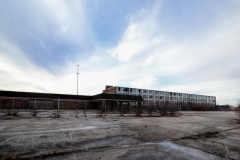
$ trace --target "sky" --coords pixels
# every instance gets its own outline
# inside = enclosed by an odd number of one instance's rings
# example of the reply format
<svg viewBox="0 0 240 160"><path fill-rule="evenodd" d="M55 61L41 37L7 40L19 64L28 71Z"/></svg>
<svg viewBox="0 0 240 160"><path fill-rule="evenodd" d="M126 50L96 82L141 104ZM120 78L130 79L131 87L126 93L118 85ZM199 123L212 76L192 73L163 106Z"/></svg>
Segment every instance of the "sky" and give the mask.
<svg viewBox="0 0 240 160"><path fill-rule="evenodd" d="M0 90L69 94L77 94L77 66L79 64L78 93L84 95L94 95L102 92L106 85L120 86L205 95L216 96L217 104L228 104L235 105L240 97L240 0L234 0L131 0L50 0L24 0L20 1L10 0L0 0Z"/></svg>

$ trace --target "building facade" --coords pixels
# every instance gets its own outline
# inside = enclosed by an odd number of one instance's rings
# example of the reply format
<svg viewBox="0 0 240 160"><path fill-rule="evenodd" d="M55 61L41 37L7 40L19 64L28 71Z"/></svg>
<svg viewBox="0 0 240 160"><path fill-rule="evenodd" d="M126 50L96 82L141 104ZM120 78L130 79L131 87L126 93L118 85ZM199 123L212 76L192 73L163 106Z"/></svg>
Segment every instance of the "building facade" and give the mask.
<svg viewBox="0 0 240 160"><path fill-rule="evenodd" d="M118 94L135 95L139 95L143 97L144 101L144 105L154 105L173 104L180 104L184 106L195 105L214 106L216 105L216 98L215 96L201 95L185 93L171 92L167 91L153 90L146 89L134 88L115 86L106 86L104 91L103 89L103 93Z"/></svg>
<svg viewBox="0 0 240 160"><path fill-rule="evenodd" d="M143 100L141 96L130 95L122 94L110 94L102 93L95 95L74 95L64 94L42 93L30 92L8 91L4 91L0 90L0 109L55 109L59 108L64 109L97 109L102 108L107 109L107 106L111 108L115 107L116 108L126 103L127 104L134 103L141 107Z"/></svg>

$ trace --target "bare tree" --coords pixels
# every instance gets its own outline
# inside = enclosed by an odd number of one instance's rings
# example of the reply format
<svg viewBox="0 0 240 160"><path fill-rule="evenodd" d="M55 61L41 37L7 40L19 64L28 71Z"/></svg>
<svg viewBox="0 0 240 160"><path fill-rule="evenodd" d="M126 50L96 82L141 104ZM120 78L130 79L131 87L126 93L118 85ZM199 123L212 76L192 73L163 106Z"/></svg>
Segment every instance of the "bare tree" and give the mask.
<svg viewBox="0 0 240 160"><path fill-rule="evenodd" d="M79 118L78 114L79 114L78 108L75 112L76 116L74 117Z"/></svg>
<svg viewBox="0 0 240 160"><path fill-rule="evenodd" d="M60 118L60 112L58 111L53 111L53 118Z"/></svg>
<svg viewBox="0 0 240 160"><path fill-rule="evenodd" d="M168 108L171 115L171 116L175 116L177 111L178 111L178 107L175 105L169 105Z"/></svg>
<svg viewBox="0 0 240 160"><path fill-rule="evenodd" d="M240 119L240 99L238 99L237 102L237 106L235 110L237 114L239 117Z"/></svg>
<svg viewBox="0 0 240 160"><path fill-rule="evenodd" d="M13 110L9 109L3 109L0 111L4 113L8 116L17 116L18 110L11 109Z"/></svg>
<svg viewBox="0 0 240 160"><path fill-rule="evenodd" d="M32 110L31 113L33 117L36 117L39 111L38 112L35 108L35 110Z"/></svg>

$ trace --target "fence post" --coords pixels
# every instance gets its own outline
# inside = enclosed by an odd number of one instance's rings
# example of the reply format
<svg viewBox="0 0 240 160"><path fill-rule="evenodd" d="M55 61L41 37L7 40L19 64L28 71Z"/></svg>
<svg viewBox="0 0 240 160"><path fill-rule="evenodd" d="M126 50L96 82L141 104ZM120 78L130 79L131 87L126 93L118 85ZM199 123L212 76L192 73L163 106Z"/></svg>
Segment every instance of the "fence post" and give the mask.
<svg viewBox="0 0 240 160"><path fill-rule="evenodd" d="M85 100L85 105L84 114L86 117L86 112L87 102Z"/></svg>
<svg viewBox="0 0 240 160"><path fill-rule="evenodd" d="M13 110L14 108L14 98L13 100Z"/></svg>
<svg viewBox="0 0 240 160"><path fill-rule="evenodd" d="M122 114L123 117L123 102L121 102Z"/></svg>
<svg viewBox="0 0 240 160"><path fill-rule="evenodd" d="M106 100L104 103L105 111L105 116L106 114L106 102L107 104Z"/></svg>
<svg viewBox="0 0 240 160"><path fill-rule="evenodd" d="M36 98L35 100L35 111L36 109Z"/></svg>
<svg viewBox="0 0 240 160"><path fill-rule="evenodd" d="M181 103L180 105L180 115L181 113Z"/></svg>
<svg viewBox="0 0 240 160"><path fill-rule="evenodd" d="M58 98L58 111L59 113L60 103L60 98Z"/></svg>
<svg viewBox="0 0 240 160"><path fill-rule="evenodd" d="M137 112L138 108L139 102L138 103L136 106L136 115L138 115L138 110Z"/></svg>
<svg viewBox="0 0 240 160"><path fill-rule="evenodd" d="M118 101L116 101L115 105L114 103L113 114L114 112L115 107L118 112L119 107L118 109Z"/></svg>
<svg viewBox="0 0 240 160"><path fill-rule="evenodd" d="M105 106L105 100L101 100L101 108L100 109L101 113L101 117L102 117L105 109L104 110Z"/></svg>

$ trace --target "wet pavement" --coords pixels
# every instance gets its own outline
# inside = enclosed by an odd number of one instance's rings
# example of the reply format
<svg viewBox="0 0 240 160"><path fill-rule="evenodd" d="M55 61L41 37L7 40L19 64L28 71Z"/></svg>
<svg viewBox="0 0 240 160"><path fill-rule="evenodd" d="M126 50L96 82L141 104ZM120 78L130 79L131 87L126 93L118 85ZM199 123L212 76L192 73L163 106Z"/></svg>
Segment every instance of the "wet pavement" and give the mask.
<svg viewBox="0 0 240 160"><path fill-rule="evenodd" d="M47 116L48 112L43 113L48 118L20 117L2 117L5 115L0 115L0 159L14 158L35 159L200 159L240 159L240 124L234 112L183 112L183 115L179 117L135 117L131 116L125 117L121 117L118 115L108 115L101 117L94 113L78 118L74 117L74 111L66 111L66 115L56 119Z"/></svg>

